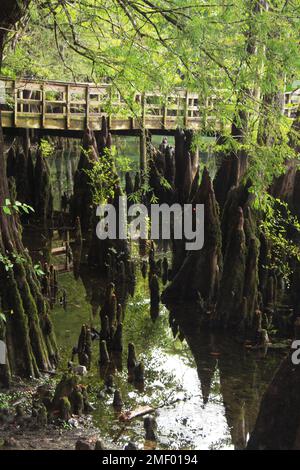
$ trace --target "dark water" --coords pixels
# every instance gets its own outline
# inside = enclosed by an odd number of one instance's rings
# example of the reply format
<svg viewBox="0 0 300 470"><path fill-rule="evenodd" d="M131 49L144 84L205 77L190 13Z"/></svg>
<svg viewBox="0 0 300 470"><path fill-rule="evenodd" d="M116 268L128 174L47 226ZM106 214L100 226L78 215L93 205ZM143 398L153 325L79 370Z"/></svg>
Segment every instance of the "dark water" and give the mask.
<svg viewBox="0 0 300 470"><path fill-rule="evenodd" d="M253 428L262 396L274 373L280 359L280 355L269 352L265 357L262 353L246 351L243 347L228 339L202 331L190 307L180 307L176 313L181 329L185 337L183 341L173 338L169 323L167 310L161 306L160 316L154 324L150 317L148 283L139 274L135 295L127 299L125 308L123 357L114 374L116 386L121 390L126 410L134 409L140 405L149 405L156 408L158 448L167 449L219 449L244 448L250 433ZM52 313L62 358L62 366L69 360L72 346L76 344L82 323L88 323L99 329L99 317L94 315L103 293L104 285L85 272L84 282L80 279L76 281L70 272L59 276L60 286L68 291L68 306L66 311L57 305ZM89 374L85 381L91 385L93 400L95 406L94 421L99 428L102 437L121 446L132 439L143 449L144 443L143 418L137 418L125 426L120 422L112 406L112 395L107 395L103 398L98 398L97 394L103 387L97 364L99 356L98 350L99 344L96 340L93 344L93 364ZM138 390L127 381L126 359L128 342L134 342L139 358L144 360L146 375L144 390Z"/></svg>
<svg viewBox="0 0 300 470"><path fill-rule="evenodd" d="M114 378L116 386L121 390L126 410L132 410L141 405L149 405L156 409L157 429L157 449L243 449L254 426L262 396L273 376L282 356L277 351L270 351L265 355L261 352L250 351L225 336L213 334L202 330L196 312L192 306L178 305L173 313L181 329L181 338L174 339L169 324L169 312L161 305L159 318L154 322L150 319L148 280L144 280L137 268L138 275L134 297L129 296L124 289L117 289L118 300L124 306L123 339L124 349L122 358L115 362ZM89 324L100 330L99 311L103 302L105 284L91 269L83 268L77 280L71 272L59 275L59 289L67 291L67 310L58 304L54 307L52 315L61 356L60 369L65 370L73 348L77 343L82 324ZM98 370L99 342L94 340L92 366L83 381L89 385L91 399L95 407L93 418L102 438L121 446L132 439L141 449L150 444L144 442L143 418L137 418L126 425L120 422L112 406L112 396L107 394L102 397L103 381ZM56 209L60 206L60 198L63 191L72 192L72 181L79 154L65 151L51 158L50 162ZM144 360L146 377L144 389L137 389L127 381L127 346L130 341L135 344L138 358ZM49 257L50 243L47 232L25 231L24 238L27 244L34 249L33 255L35 260L45 258L51 261ZM118 146L126 155L137 155L137 140L133 139L129 143ZM53 237L52 245L61 243ZM53 262L57 264L57 258Z"/></svg>

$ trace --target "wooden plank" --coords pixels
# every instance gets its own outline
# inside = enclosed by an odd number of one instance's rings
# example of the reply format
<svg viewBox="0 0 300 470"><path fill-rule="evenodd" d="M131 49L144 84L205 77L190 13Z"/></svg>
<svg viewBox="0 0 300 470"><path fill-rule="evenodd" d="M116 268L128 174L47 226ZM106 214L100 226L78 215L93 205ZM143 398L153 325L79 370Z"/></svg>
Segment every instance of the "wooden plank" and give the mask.
<svg viewBox="0 0 300 470"><path fill-rule="evenodd" d="M17 101L18 103L23 105L24 104L29 104L27 105L34 104L40 104L40 100L36 99L18 98Z"/></svg>
<svg viewBox="0 0 300 470"><path fill-rule="evenodd" d="M69 129L70 127L70 85L66 85L66 92L65 90L66 96L66 129Z"/></svg>
<svg viewBox="0 0 300 470"><path fill-rule="evenodd" d="M89 110L90 112L89 105L89 86L86 86L85 94L86 100L86 120L85 127L88 128L89 126Z"/></svg>
<svg viewBox="0 0 300 470"><path fill-rule="evenodd" d="M119 415L119 421L124 422L129 422L133 420L134 418L143 416L146 414L152 413L156 410L154 408L148 405L143 405L145 406L138 406L136 409L132 410L127 410L123 412Z"/></svg>
<svg viewBox="0 0 300 470"><path fill-rule="evenodd" d="M13 122L14 127L17 127L17 114L18 110L17 109L17 94L16 81L14 81L13 84L13 95L14 99Z"/></svg>
<svg viewBox="0 0 300 470"><path fill-rule="evenodd" d="M52 248L51 253L53 256L57 256L61 255L66 254L66 246L62 246L58 247Z"/></svg>
<svg viewBox="0 0 300 470"><path fill-rule="evenodd" d="M60 105L66 105L66 100L51 100L45 99L45 103L47 104Z"/></svg>
<svg viewBox="0 0 300 470"><path fill-rule="evenodd" d="M189 115L188 117L189 103L189 95L188 91L186 91L185 96L185 100L184 117L184 125L187 129L188 125L188 123Z"/></svg>
<svg viewBox="0 0 300 470"><path fill-rule="evenodd" d="M45 114L46 110L45 101L45 91L44 86L42 83L41 90L41 125L42 129L45 128Z"/></svg>
<svg viewBox="0 0 300 470"><path fill-rule="evenodd" d="M17 87L20 89L35 91L39 91L41 87L41 84L37 82L38 83L33 83L30 81L22 80L18 80L17 83Z"/></svg>
<svg viewBox="0 0 300 470"><path fill-rule="evenodd" d="M54 268L57 273L62 273L60 274L65 273L71 271L72 271L73 267L73 266L72 262L68 267L68 269L67 270L65 264L55 265L54 264Z"/></svg>
<svg viewBox="0 0 300 470"><path fill-rule="evenodd" d="M109 83L95 84L67 82L63 82L52 80L32 80L20 79L16 81L4 77L6 89L13 95L13 111L3 111L3 127L36 128L82 131L87 125L96 130L100 129L101 104L112 94L112 88ZM141 105L141 116L136 118L114 114L107 116L110 121L112 130L137 130L142 128L155 129L174 129L183 122L186 127L196 129L205 126L205 120L211 128L221 126L216 119L209 115L209 109L213 109L216 95L213 89L206 106L200 108L199 94L195 92L189 92L180 88L176 88L173 93L169 94L165 102L165 96L158 92L148 92L141 95L137 94L136 99ZM297 94L289 93L285 94L287 103L283 105L283 110L287 115L291 115L299 100ZM46 113L47 103L62 108L62 113ZM124 106L122 98L117 92L113 104L119 108ZM25 99L22 91L26 91L26 96L31 96L30 91L34 93L40 92L41 100L29 98ZM49 96L50 100L46 100L47 94L55 93L58 99ZM42 112L36 113L33 106L40 106ZM16 95L20 89L20 98ZM161 97L165 103L160 104ZM197 99L197 105L193 101ZM290 98L291 103L287 104Z"/></svg>
<svg viewBox="0 0 300 470"><path fill-rule="evenodd" d="M23 113L24 111L23 103L24 101L23 95L24 91L23 89L21 90L19 90L20 95L20 99L19 97L17 101L17 107L18 105L19 103L20 105L20 113Z"/></svg>
<svg viewBox="0 0 300 470"><path fill-rule="evenodd" d="M146 116L145 109L146 97L145 93L142 93L141 96L141 127L144 128L145 126L145 114Z"/></svg>

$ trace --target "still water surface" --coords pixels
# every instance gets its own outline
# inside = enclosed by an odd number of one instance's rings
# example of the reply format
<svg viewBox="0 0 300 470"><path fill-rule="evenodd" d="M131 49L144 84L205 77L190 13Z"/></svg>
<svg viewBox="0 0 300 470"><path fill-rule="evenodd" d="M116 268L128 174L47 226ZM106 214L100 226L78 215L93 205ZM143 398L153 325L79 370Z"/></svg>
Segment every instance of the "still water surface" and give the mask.
<svg viewBox="0 0 300 470"><path fill-rule="evenodd" d="M174 339L169 324L169 313L162 305L159 318L154 322L150 319L148 280L144 280L137 268L138 275L134 297L128 296L124 290L118 292L118 301L123 304L125 316L123 324L123 356L118 360L114 376L115 386L121 390L125 409L131 410L140 405L149 405L156 408L157 430L157 449L243 449L254 426L262 396L271 380L282 356L279 352L269 351L266 356L261 352L250 351L228 338L201 330L195 309L186 305L177 305L175 315L182 337ZM99 311L103 302L105 285L91 269L83 268L77 280L72 273L59 274L59 291L66 290L68 301L66 311L57 303L52 313L57 338L61 355L60 368L65 369L70 358L72 347L76 345L82 324L86 323L100 330ZM132 439L141 449L150 444L144 441L143 418L137 418L127 425L121 424L112 406L112 395L103 394L103 380L98 371L99 342L94 340L92 367L85 381L89 384L95 409L93 418L102 438L120 447ZM64 191L72 193L72 182L79 154L65 150L56 154L49 162L51 170L55 209L60 209L60 199ZM127 379L127 346L129 342L134 342L139 359L144 359L146 377L144 389L137 390ZM33 257L37 262L40 258L48 259L51 242L45 232L24 232L25 243L34 248ZM138 141L130 140L117 142L119 154L132 157L134 172L137 168L137 156Z"/></svg>
<svg viewBox="0 0 300 470"><path fill-rule="evenodd" d="M253 428L262 396L275 371L280 359L279 353L269 352L266 357L261 353L248 351L233 341L201 330L192 308L181 306L177 308L176 317L184 337L174 339L169 324L168 311L162 306L159 317L154 323L150 317L148 282L139 275L134 296L126 298L123 336L124 348L122 360L114 374L116 386L121 390L126 409L133 409L140 405L149 405L158 408L156 412L157 424L157 448L166 449L241 449L245 447L249 434ZM86 271L82 279L75 280L71 272L59 276L60 285L68 292L68 305L66 310L58 306L54 307L53 317L63 365L69 359L72 346L76 345L82 323L89 323L99 330L99 318L97 312L103 298L104 288L100 280L96 279ZM131 440L143 448L145 444L142 418L137 418L127 425L120 423L112 405L112 396L106 394L99 399L99 392L103 387L103 381L100 376L97 363L99 356L99 342L93 341L93 364L87 380L93 391L95 410L93 416L103 438L121 446ZM144 389L139 391L127 381L127 372L126 363L128 342L134 342L139 359L143 359L145 365L146 377Z"/></svg>

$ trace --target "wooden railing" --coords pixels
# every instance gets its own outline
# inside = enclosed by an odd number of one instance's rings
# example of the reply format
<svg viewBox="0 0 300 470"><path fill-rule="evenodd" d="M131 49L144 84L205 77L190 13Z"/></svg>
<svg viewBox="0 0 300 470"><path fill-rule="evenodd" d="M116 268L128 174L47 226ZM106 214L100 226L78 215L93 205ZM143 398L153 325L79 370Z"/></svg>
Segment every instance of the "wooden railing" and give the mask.
<svg viewBox="0 0 300 470"><path fill-rule="evenodd" d="M214 105L215 95L203 102L197 93L187 91L179 88L172 94L167 96L157 93L136 94L134 107L137 109L129 115L127 104L118 92L112 91L112 87L108 84L97 85L88 83L67 83L56 81L44 81L20 79L14 80L3 78L0 82L0 101L2 112L2 127L17 128L50 129L80 131L87 127L98 131L101 127L101 116L109 116L111 130L136 130L142 127L154 130L172 130L179 126L192 129L209 128L219 130L221 126L218 120L211 113ZM293 117L294 110L297 104L293 102L293 95L288 93L285 99L284 111L289 117Z"/></svg>

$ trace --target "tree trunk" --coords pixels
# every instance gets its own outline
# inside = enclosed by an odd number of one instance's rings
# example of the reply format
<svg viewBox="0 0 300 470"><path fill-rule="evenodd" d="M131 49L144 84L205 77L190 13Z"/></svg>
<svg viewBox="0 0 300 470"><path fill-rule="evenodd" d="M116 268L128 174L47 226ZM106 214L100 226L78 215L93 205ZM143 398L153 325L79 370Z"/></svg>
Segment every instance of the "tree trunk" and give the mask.
<svg viewBox="0 0 300 470"><path fill-rule="evenodd" d="M300 384L300 372L299 365L293 365L290 354L282 363L261 402L260 410L254 430L250 437L247 448L249 450L300 450L300 398L299 394Z"/></svg>
<svg viewBox="0 0 300 470"><path fill-rule="evenodd" d="M49 314L49 306L42 296L39 282L34 271L31 260L22 243L21 230L18 214L14 211L9 215L4 212L5 200L13 198L9 191L4 152L4 141L0 115L0 250L0 293L1 311L5 316L5 321L2 314L0 322L0 339L6 343L7 351L6 364L0 366L0 385L8 386L12 375L16 374L25 377L38 376L40 371L50 370L57 362L57 350ZM10 29L20 18L29 4L29 0L21 2L6 0L1 4L0 19L0 27ZM2 59L3 47L5 36L5 29L0 29L0 56Z"/></svg>

